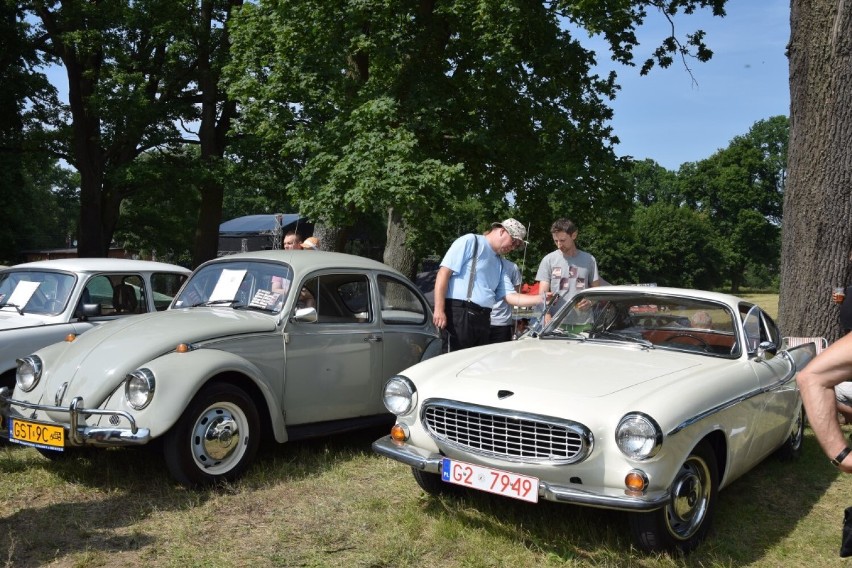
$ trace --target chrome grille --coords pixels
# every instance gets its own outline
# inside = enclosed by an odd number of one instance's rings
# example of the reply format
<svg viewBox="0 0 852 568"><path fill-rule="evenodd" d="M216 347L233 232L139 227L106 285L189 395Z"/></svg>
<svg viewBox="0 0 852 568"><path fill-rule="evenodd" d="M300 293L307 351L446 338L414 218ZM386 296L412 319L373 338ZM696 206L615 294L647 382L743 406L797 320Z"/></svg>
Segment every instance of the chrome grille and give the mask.
<svg viewBox="0 0 852 568"><path fill-rule="evenodd" d="M424 401L421 418L431 436L439 442L474 453L520 462L551 463L576 463L586 458L591 451L593 443L591 432L584 426L571 421L525 413L509 412L504 410L443 400Z"/></svg>

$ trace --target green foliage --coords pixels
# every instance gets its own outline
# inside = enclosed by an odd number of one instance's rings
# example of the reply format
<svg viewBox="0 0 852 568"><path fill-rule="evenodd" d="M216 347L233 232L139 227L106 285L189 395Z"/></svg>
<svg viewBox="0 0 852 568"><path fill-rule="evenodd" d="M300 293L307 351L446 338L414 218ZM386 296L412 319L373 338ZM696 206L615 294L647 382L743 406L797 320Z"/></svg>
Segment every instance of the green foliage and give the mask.
<svg viewBox="0 0 852 568"><path fill-rule="evenodd" d="M133 193L123 202L121 220L115 232L115 240L129 250L143 251L161 261L191 266L192 255L190 251L200 199L197 182L202 176L211 174L200 171L197 149L184 148L182 152L165 154L155 153L147 154L124 170L124 183L145 189Z"/></svg>
<svg viewBox="0 0 852 568"><path fill-rule="evenodd" d="M581 210L612 200L606 190L616 187L611 132L605 123L612 115L604 100L615 95L613 77L601 78L591 74L594 57L561 28L555 6L520 0L490 2L487 9L475 2L458 0L422 10L420 3L385 0L327 2L272 0L244 6L233 30L234 56L228 75L231 94L240 100L243 111L237 130L258 135L284 159L300 163L298 175L288 188L311 218L334 224L349 224L359 211L379 214L391 207L402 212L410 246L422 253L437 252L448 236L432 229L452 224L453 204L476 198L484 216L475 225L482 225L513 202L523 216L549 217L559 209Z"/></svg>

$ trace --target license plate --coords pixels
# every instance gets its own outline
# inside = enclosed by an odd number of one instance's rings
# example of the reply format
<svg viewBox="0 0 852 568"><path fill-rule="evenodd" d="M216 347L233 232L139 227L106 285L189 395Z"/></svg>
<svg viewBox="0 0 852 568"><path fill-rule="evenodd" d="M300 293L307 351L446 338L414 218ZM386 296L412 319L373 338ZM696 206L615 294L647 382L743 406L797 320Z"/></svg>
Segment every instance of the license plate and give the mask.
<svg viewBox="0 0 852 568"><path fill-rule="evenodd" d="M534 477L521 475L510 472L448 459L444 458L442 462L442 480L446 482L460 485L496 494L535 503L538 501L539 480Z"/></svg>
<svg viewBox="0 0 852 568"><path fill-rule="evenodd" d="M64 427L58 426L43 424L10 418L9 423L10 441L17 443L51 450L64 451Z"/></svg>

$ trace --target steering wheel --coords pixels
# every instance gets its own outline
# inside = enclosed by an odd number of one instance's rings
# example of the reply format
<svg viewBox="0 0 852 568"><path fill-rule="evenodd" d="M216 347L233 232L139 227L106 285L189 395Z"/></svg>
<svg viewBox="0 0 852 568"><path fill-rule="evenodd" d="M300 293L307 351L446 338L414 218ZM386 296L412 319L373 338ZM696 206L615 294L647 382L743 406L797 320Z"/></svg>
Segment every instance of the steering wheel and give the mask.
<svg viewBox="0 0 852 568"><path fill-rule="evenodd" d="M698 346L701 347L704 352L710 352L710 347L708 343L701 338L691 334L687 333L681 333L670 336L662 342L663 344L674 343L684 343L674 341L675 339L682 338L687 338L695 341Z"/></svg>

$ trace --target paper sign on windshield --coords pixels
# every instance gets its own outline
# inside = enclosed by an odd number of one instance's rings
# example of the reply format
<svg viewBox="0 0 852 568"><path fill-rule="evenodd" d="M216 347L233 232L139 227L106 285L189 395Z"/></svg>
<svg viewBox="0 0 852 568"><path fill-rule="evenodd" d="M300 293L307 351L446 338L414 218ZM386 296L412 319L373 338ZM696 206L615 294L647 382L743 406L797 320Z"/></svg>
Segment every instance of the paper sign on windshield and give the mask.
<svg viewBox="0 0 852 568"><path fill-rule="evenodd" d="M26 305L41 283L40 282L22 281L18 283L18 284L6 303L11 304L21 307L26 306Z"/></svg>
<svg viewBox="0 0 852 568"><path fill-rule="evenodd" d="M214 289L207 302L214 302L218 300L233 300L236 296L240 285L246 273L246 269L238 270L234 270L224 269L221 274Z"/></svg>

